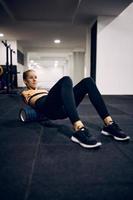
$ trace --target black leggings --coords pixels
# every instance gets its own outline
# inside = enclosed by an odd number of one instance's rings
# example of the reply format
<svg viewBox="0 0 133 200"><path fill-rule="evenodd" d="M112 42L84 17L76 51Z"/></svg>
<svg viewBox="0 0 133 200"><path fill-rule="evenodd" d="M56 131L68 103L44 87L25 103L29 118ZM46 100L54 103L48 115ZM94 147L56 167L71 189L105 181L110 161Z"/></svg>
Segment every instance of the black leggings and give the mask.
<svg viewBox="0 0 133 200"><path fill-rule="evenodd" d="M53 120L58 119L63 119L69 117L69 118L73 125L77 120L80 120L76 107L78 106L83 99L87 93L90 99L90 100L100 116L103 119L108 116L109 116L109 114L106 107L101 95L94 82L92 78L85 78L78 83L78 84L73 87L72 81L70 77L66 76L65 76L59 80L50 90L47 96L42 97L37 100L35 106L36 109L40 112L44 113L46 117Z"/></svg>

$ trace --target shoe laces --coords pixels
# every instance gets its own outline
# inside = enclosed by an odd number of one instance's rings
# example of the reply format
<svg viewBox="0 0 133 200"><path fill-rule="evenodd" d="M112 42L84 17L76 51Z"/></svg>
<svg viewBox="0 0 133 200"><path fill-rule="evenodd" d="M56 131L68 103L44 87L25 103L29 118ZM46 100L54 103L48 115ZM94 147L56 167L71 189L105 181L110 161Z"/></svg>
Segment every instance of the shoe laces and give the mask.
<svg viewBox="0 0 133 200"><path fill-rule="evenodd" d="M118 131L122 131L122 130L116 122L114 122L111 124L113 128L117 129Z"/></svg>
<svg viewBox="0 0 133 200"><path fill-rule="evenodd" d="M80 132L82 132L83 136L87 137L91 137L91 135L89 131L86 127L82 127L81 129L80 127Z"/></svg>

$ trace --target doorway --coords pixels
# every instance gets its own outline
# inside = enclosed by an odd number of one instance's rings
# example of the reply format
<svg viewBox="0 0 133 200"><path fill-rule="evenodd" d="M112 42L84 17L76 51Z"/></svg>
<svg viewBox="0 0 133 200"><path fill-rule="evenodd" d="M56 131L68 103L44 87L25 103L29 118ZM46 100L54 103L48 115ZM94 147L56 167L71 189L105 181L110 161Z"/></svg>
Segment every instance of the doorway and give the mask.
<svg viewBox="0 0 133 200"><path fill-rule="evenodd" d="M96 56L97 48L97 20L92 27L91 30L91 64L90 75L93 79L96 83L96 58L97 54Z"/></svg>

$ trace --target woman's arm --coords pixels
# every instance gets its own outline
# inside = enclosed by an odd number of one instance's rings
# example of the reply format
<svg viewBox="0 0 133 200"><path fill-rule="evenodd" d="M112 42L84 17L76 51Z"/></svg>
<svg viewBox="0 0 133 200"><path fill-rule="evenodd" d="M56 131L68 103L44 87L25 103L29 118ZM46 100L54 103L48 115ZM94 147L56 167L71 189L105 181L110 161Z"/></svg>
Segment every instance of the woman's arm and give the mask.
<svg viewBox="0 0 133 200"><path fill-rule="evenodd" d="M28 93L26 92L28 91L23 91L21 94L22 97L25 103L28 104L28 99L29 99L31 95Z"/></svg>

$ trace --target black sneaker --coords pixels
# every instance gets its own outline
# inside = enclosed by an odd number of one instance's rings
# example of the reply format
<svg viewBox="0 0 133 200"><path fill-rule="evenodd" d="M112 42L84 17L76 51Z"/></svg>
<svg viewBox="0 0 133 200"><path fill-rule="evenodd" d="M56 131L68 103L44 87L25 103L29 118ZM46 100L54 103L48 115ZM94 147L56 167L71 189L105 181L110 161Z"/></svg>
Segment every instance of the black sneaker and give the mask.
<svg viewBox="0 0 133 200"><path fill-rule="evenodd" d="M94 148L100 146L101 146L101 142L97 142L91 135L92 134L90 134L88 129L84 127L82 127L82 128L74 133L71 138L72 141L78 143L83 147L88 148Z"/></svg>
<svg viewBox="0 0 133 200"><path fill-rule="evenodd" d="M104 126L101 132L102 134L107 136L111 136L116 140L123 141L131 139L130 138L130 137L126 135L118 125L118 124L115 123L115 122L111 122L113 123L107 126Z"/></svg>

